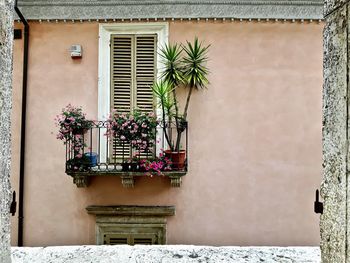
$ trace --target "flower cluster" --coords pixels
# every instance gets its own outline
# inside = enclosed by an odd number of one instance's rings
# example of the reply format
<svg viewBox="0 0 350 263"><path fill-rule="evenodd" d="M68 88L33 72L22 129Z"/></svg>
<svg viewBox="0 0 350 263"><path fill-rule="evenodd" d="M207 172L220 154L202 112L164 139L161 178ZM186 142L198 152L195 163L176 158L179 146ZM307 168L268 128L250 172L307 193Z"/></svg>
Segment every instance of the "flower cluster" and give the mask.
<svg viewBox="0 0 350 263"><path fill-rule="evenodd" d="M149 113L145 113L135 110L131 113L118 113L115 109L111 114L108 120L107 129L107 137L115 138L122 143L126 143L131 144L131 148L132 147L140 152L145 152L149 151L154 144L156 137L156 133L157 121L156 117L153 112Z"/></svg>
<svg viewBox="0 0 350 263"><path fill-rule="evenodd" d="M68 140L74 140L77 134L82 134L93 126L93 121L86 119L86 114L83 112L81 107L75 107L69 104L64 108L62 109L62 113L56 116L55 121L56 126L60 129L56 137L60 140L64 140L65 145Z"/></svg>
<svg viewBox="0 0 350 263"><path fill-rule="evenodd" d="M72 153L72 159L67 161L67 168L71 170L78 171L82 171L87 169L89 163L89 159L83 155L83 150L86 146L83 134L89 129L93 126L94 122L90 120L86 119L86 114L83 112L81 107L75 107L70 104L62 109L62 113L56 116L55 123L59 130L57 135L57 139L62 140L66 145L69 141L70 150Z"/></svg>
<svg viewBox="0 0 350 263"><path fill-rule="evenodd" d="M163 175L162 171L167 171L171 170L171 165L172 163L170 159L166 157L161 153L160 156L153 159L144 159L140 160L140 168L145 170L146 171L146 175L150 175L152 178L152 173L156 171L157 175Z"/></svg>

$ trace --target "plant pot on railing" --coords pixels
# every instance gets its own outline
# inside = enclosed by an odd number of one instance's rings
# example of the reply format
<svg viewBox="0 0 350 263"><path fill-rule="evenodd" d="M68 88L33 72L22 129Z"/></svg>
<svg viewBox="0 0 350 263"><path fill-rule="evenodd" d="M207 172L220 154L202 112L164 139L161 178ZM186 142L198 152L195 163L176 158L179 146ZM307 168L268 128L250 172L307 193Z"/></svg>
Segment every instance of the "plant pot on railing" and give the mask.
<svg viewBox="0 0 350 263"><path fill-rule="evenodd" d="M186 167L185 166L186 150L175 151L167 150L163 152L167 158L171 159L172 163L172 168L175 170L182 170Z"/></svg>
<svg viewBox="0 0 350 263"><path fill-rule="evenodd" d="M125 162L121 164L122 168L122 171L129 171L130 169L130 163Z"/></svg>
<svg viewBox="0 0 350 263"><path fill-rule="evenodd" d="M94 152L88 152L84 154L90 161L90 167L94 167L97 166L97 160L98 154Z"/></svg>
<svg viewBox="0 0 350 263"><path fill-rule="evenodd" d="M122 171L135 172L141 171L140 170L140 165L138 163L130 162L132 163L127 162L123 162L125 163L122 163Z"/></svg>
<svg viewBox="0 0 350 263"><path fill-rule="evenodd" d="M67 169L71 171L78 172L85 172L90 170L91 166L90 158L84 155L83 155L80 157L77 156L67 161Z"/></svg>
<svg viewBox="0 0 350 263"><path fill-rule="evenodd" d="M72 130L72 134L75 135L82 135L87 133L89 129L87 128L76 128Z"/></svg>

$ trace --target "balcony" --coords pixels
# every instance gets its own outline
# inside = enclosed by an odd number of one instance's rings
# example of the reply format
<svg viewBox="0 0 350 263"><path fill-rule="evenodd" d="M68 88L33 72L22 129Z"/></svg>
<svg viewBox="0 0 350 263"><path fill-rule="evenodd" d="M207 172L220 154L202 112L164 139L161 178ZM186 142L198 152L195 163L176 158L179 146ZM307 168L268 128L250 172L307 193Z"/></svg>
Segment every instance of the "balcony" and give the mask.
<svg viewBox="0 0 350 263"><path fill-rule="evenodd" d="M182 177L186 175L188 167L188 125L184 125L181 138L181 151L172 151L162 150L168 148L167 141L172 141L176 140L177 131L174 124L157 125L154 131L155 139L153 143L149 144L145 147L141 147L136 143L111 136L107 136L110 123L107 121L94 122L88 129L83 129L72 131L69 137L65 142L66 150L66 163L65 172L73 178L73 182L78 187L88 187L92 177L109 176L115 176L120 177L123 187L130 188L134 187L138 178L148 176L153 177L160 176L169 179L171 187L180 187L182 182ZM164 129L166 129L167 138L166 139Z"/></svg>

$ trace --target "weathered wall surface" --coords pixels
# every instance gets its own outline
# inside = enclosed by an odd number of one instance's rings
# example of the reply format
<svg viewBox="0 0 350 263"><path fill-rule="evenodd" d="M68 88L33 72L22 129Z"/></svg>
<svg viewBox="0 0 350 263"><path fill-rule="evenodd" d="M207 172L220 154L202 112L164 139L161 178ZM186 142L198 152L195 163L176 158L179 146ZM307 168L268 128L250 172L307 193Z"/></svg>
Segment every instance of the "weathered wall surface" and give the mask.
<svg viewBox="0 0 350 263"><path fill-rule="evenodd" d="M107 263L114 262L123 262L134 263L138 262L149 263L170 263L174 262L183 263L193 262L191 263L202 262L213 263L222 262L243 263L270 262L268 263L281 262L316 263L320 262L320 252L318 247L215 247L178 246L135 246L80 246L64 247L12 248L12 263L29 263L34 262L41 263L57 263L70 261L70 263L93 262Z"/></svg>
<svg viewBox="0 0 350 263"><path fill-rule="evenodd" d="M23 41L19 41L15 40L14 43L14 50L13 59L14 67L13 78L12 105L11 128L11 133L12 143L11 147L12 152L11 159L11 185L14 190L19 194L19 180L20 164L20 141L21 131L20 133L21 125L21 116L22 94L22 83L23 47ZM12 244L18 244L13 241L17 239L18 212L16 215L11 217L11 236ZM19 24L16 24L16 28L19 28L23 30L23 26Z"/></svg>
<svg viewBox="0 0 350 263"><path fill-rule="evenodd" d="M77 189L71 178L64 173L65 148L55 137L54 116L68 103L83 106L89 117L95 119L97 112L98 23L31 23L29 72L26 170L24 236L24 246L95 244L95 218L85 212L85 207L89 205L176 205L176 215L168 219L168 244L241 245L319 245L319 216L313 213L314 192L321 180L322 150L321 146L322 58L322 24L312 23L198 22L170 22L170 41L192 40L196 36L211 44L209 66L211 84L207 90L193 95L189 113L190 171L183 180L183 186L179 189L170 188L168 180L161 178L144 178L137 181L134 189L124 189L119 178L94 178L87 189ZM84 51L82 61L71 60L68 50L71 44L81 44ZM15 74L20 77L21 67L19 53L21 49L21 41L15 42ZM14 102L20 98L20 86L16 83ZM14 163L12 179L16 183L18 169ZM16 124L21 113L18 107L13 119ZM14 235L13 244L17 241Z"/></svg>
<svg viewBox="0 0 350 263"><path fill-rule="evenodd" d="M12 93L13 45L13 12L14 0L1 0L0 3L0 262L10 262L10 217L9 212L11 192L10 179L11 151L11 119Z"/></svg>
<svg viewBox="0 0 350 263"><path fill-rule="evenodd" d="M349 206L347 205L349 193L348 183L349 159L349 80L349 40L349 1L325 1L326 26L324 32L324 81L323 104L323 156L324 176L321 189L321 194L324 199L324 212L321 218L320 228L321 232L321 242L322 258L323 262L350 262L349 249L347 243L349 239L348 220Z"/></svg>

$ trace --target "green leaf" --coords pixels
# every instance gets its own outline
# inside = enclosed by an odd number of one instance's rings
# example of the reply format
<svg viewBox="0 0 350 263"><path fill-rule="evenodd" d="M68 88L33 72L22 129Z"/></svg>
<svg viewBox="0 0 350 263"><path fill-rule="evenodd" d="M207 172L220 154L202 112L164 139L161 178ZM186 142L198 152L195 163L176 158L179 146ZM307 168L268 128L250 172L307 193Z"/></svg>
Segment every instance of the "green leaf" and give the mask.
<svg viewBox="0 0 350 263"><path fill-rule="evenodd" d="M164 66L162 70L161 77L163 80L168 82L172 87L176 87L184 82L183 73L183 68L181 58L182 52L183 50L181 46L177 44L166 44L161 50L160 55Z"/></svg>
<svg viewBox="0 0 350 263"><path fill-rule="evenodd" d="M199 42L197 36L193 43L187 41L187 42L183 49L186 55L182 60L184 66L183 71L185 81L188 86L193 87L197 89L201 88L205 88L209 82L207 78L209 71L205 64L208 60L207 54L209 49L210 45L206 46Z"/></svg>

